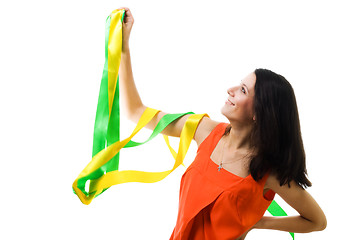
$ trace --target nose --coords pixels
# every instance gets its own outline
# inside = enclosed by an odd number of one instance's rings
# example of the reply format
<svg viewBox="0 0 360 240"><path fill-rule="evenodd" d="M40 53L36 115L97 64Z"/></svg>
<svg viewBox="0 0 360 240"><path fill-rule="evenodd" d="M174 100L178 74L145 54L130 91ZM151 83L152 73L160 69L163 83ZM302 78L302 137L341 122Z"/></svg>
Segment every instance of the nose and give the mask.
<svg viewBox="0 0 360 240"><path fill-rule="evenodd" d="M232 87L228 89L227 92L230 96L234 97L234 88L236 87Z"/></svg>

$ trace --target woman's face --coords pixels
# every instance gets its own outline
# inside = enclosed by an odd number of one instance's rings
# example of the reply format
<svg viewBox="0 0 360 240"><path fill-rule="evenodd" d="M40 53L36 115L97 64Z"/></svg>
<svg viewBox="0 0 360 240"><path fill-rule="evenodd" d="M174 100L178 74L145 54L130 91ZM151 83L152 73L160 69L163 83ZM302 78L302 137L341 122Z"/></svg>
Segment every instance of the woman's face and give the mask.
<svg viewBox="0 0 360 240"><path fill-rule="evenodd" d="M239 85L233 87L228 89L228 98L225 103L220 112L226 117L227 117L232 124L236 124L236 122L243 124L250 123L255 120L253 108L253 101L255 92L255 88L256 76L254 72L244 78Z"/></svg>

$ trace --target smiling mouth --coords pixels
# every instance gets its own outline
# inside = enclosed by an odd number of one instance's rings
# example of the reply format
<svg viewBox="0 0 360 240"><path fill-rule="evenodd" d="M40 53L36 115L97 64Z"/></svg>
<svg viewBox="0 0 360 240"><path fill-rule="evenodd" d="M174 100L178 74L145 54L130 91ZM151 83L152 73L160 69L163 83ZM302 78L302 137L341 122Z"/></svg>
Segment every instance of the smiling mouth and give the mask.
<svg viewBox="0 0 360 240"><path fill-rule="evenodd" d="M228 99L227 99L226 103L231 105L234 106L236 104L234 104Z"/></svg>

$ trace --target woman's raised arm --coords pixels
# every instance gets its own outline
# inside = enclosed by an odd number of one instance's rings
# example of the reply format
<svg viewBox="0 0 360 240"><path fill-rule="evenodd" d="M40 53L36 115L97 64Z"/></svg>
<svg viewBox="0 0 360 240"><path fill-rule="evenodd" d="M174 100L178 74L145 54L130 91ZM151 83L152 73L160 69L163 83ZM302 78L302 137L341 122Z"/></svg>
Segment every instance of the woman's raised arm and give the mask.
<svg viewBox="0 0 360 240"><path fill-rule="evenodd" d="M142 114L147 107L143 103L137 90L133 76L131 62L129 43L130 34L134 21L132 14L129 8L124 7L119 9L125 9L125 15L123 23L123 42L121 60L119 72L119 76L120 92L122 107L130 120L137 123ZM195 134L194 139L199 145L219 122L217 122L205 117L200 123ZM164 134L170 136L179 137L182 129L189 115L185 115L166 127L162 132ZM166 113L161 111L144 127L153 130L159 121Z"/></svg>

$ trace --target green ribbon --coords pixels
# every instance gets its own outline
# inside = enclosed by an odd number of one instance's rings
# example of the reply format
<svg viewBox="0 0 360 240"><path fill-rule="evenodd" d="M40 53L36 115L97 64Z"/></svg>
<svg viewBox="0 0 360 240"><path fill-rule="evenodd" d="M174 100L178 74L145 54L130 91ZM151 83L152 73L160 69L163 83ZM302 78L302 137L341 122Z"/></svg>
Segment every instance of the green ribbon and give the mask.
<svg viewBox="0 0 360 240"><path fill-rule="evenodd" d="M92 157L93 157L107 146L108 146L117 141L119 141L120 133L120 119L119 96L119 79L117 80L114 100L110 117L109 116L108 89L108 52L109 32L110 28L111 16L106 19L105 32L105 62L102 76L95 121L94 127L93 144ZM105 172L117 170L119 162L119 154L117 154L105 165L96 171L94 174L97 178L101 177Z"/></svg>
<svg viewBox="0 0 360 240"><path fill-rule="evenodd" d="M275 200L274 199L270 205L267 210L270 211L268 212L274 216L287 216L286 212L283 210ZM289 233L292 237L294 240L294 234L293 232L289 232Z"/></svg>

